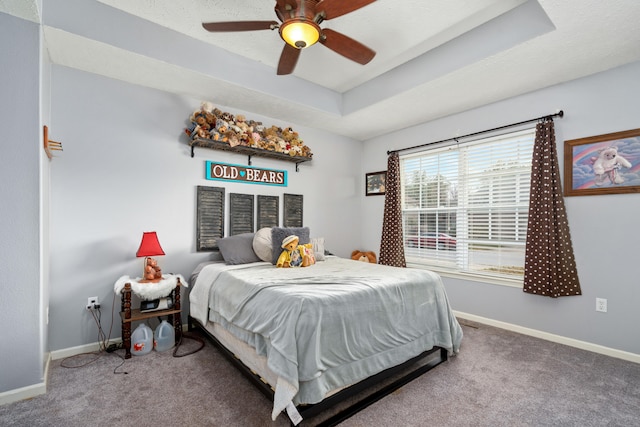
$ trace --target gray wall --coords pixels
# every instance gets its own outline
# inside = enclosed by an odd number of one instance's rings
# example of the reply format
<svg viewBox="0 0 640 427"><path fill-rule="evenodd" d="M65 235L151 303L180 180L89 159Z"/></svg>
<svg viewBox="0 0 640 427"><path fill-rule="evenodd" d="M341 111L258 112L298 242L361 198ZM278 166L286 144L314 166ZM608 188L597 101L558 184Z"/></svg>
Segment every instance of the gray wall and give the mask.
<svg viewBox="0 0 640 427"><path fill-rule="evenodd" d="M448 278L444 280L453 308L458 311L624 351L640 355L640 340L635 326L640 322L640 280L638 243L640 239L640 194L569 197L565 201L583 295L556 299L525 294L519 288ZM466 134L552 113L561 108L566 112L565 118L555 120L559 161L563 165L563 143L567 140L632 129L640 127L640 78L640 62L606 72L521 96L408 129L388 137L374 139L365 143L363 166L365 173L386 169L386 151ZM378 251L382 225L383 199L368 196L363 203L363 247ZM595 297L608 299L608 313L595 312Z"/></svg>
<svg viewBox="0 0 640 427"><path fill-rule="evenodd" d="M316 155L296 173L292 164L254 158L255 166L289 170L289 186L285 189L244 184L223 184L203 179L205 159L244 164L246 157L202 149L191 159L181 132L190 113L202 100L173 95L58 66L44 69L41 83L38 25L0 13L0 51L3 56L0 84L0 134L3 150L0 260L2 343L0 347L0 393L43 382L43 353L96 342L96 326L84 307L87 297L97 295L102 300L104 328L115 318L112 337L119 337L117 300L114 305L113 283L120 275L138 275L142 262L134 257L142 231L156 230L167 255L159 259L164 270L185 275L209 255L195 252L195 189L197 185L225 186L228 192L279 195L285 192L305 195L305 222L316 236L325 236L329 250L346 257L352 249L379 251L383 198L364 196L363 173L386 169L386 150L463 134L564 109L567 117L556 121L560 158L564 140L640 127L638 120L639 63L442 119L362 144L343 137L236 110L264 123L295 127ZM631 328L640 320L637 257L639 194L567 198L566 202L584 296L553 299L525 295L518 289L477 282L444 278L455 310L640 354L640 344ZM65 151L50 163L43 159L40 131L42 122L50 125L53 139L63 142ZM595 296L609 299L609 313L595 313Z"/></svg>
<svg viewBox="0 0 640 427"><path fill-rule="evenodd" d="M40 245L40 162L43 150L40 135L39 65L40 61L39 28L37 24L0 13L0 54L2 58L0 69L0 135L2 151L2 166L0 170L0 193L2 201L0 205L0 291L0 323L2 327L0 351L0 392L11 390L41 383L43 379L43 332Z"/></svg>
<svg viewBox="0 0 640 427"><path fill-rule="evenodd" d="M247 165L247 156L199 148L192 159L183 131L193 110L199 108L201 101L129 84L88 73L54 65L51 82L51 113L56 135L64 144L64 151L51 165L51 281L49 342L51 351L98 341L97 332L92 316L85 309L87 297L98 296L102 303L102 324L108 332L114 304L113 283L123 275L140 276L143 261L135 257L143 231L156 231L166 255L158 259L164 272L180 273L187 277L198 263L209 258L208 254L195 252L195 198L197 185L222 186L230 193L277 195L288 193L304 195L304 223L310 227L312 236L324 237L329 250L346 257L361 239L358 221L362 180L359 159L362 148L361 142L242 111L228 110L235 114L242 113L267 125L292 126L314 153L313 161L300 165L298 173L293 163L255 157L251 160L254 166L288 171L288 188L205 180L205 160ZM119 299L115 303L113 337L119 337Z"/></svg>

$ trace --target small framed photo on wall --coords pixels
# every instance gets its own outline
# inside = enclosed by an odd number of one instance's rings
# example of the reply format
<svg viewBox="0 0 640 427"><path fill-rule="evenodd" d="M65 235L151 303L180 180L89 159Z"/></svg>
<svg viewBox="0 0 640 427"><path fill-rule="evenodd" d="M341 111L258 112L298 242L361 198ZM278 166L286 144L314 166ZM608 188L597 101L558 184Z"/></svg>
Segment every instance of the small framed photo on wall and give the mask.
<svg viewBox="0 0 640 427"><path fill-rule="evenodd" d="M366 196L379 195L384 195L386 186L386 171L382 171L378 172L366 173Z"/></svg>
<svg viewBox="0 0 640 427"><path fill-rule="evenodd" d="M571 140L566 140L564 145L565 169L564 196L577 196L640 192L640 129L631 130Z"/></svg>

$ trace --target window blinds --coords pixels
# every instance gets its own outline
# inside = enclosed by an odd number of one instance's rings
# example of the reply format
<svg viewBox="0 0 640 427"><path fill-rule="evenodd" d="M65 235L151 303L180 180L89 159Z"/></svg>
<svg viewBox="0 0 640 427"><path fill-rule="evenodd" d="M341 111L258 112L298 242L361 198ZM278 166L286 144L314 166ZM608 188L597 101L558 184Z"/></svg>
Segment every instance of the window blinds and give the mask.
<svg viewBox="0 0 640 427"><path fill-rule="evenodd" d="M530 129L466 143L462 146L453 145L401 156L401 168L403 224L407 262L459 272L511 277L522 277L524 261L524 245L526 236L534 130Z"/></svg>

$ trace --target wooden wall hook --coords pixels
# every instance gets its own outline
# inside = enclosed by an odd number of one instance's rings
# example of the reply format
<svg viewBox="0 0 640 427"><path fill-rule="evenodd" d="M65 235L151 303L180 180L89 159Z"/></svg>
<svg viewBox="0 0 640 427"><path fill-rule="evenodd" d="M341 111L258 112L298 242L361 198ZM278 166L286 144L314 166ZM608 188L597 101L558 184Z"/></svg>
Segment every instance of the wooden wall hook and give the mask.
<svg viewBox="0 0 640 427"><path fill-rule="evenodd" d="M43 129L44 149L49 159L52 159L53 157L51 150L59 151L63 151L62 143L60 142L49 140L48 135L48 127L44 124Z"/></svg>

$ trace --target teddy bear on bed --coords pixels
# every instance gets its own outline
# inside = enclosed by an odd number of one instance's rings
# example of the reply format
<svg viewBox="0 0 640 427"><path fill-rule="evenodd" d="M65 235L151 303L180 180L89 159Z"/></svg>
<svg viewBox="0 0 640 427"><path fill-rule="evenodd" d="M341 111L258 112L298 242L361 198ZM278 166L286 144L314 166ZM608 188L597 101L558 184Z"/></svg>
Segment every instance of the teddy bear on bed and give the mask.
<svg viewBox="0 0 640 427"><path fill-rule="evenodd" d="M306 267L315 264L315 257L313 252L313 248L311 244L299 244L299 237L295 235L290 235L284 239L281 246L283 250L278 259L275 267L283 268L296 267Z"/></svg>
<svg viewBox="0 0 640 427"><path fill-rule="evenodd" d="M374 252L370 251L365 251L365 252L358 250L354 250L351 255L351 259L358 261L360 261L370 263L377 263L376 256Z"/></svg>
<svg viewBox="0 0 640 427"><path fill-rule="evenodd" d="M598 186L603 185L607 179L613 184L620 184L624 182L624 178L617 171L623 167L628 168L632 167L632 164L618 153L618 149L614 146L610 146L600 151L599 156L594 159L593 168L594 174L596 175L595 182Z"/></svg>

